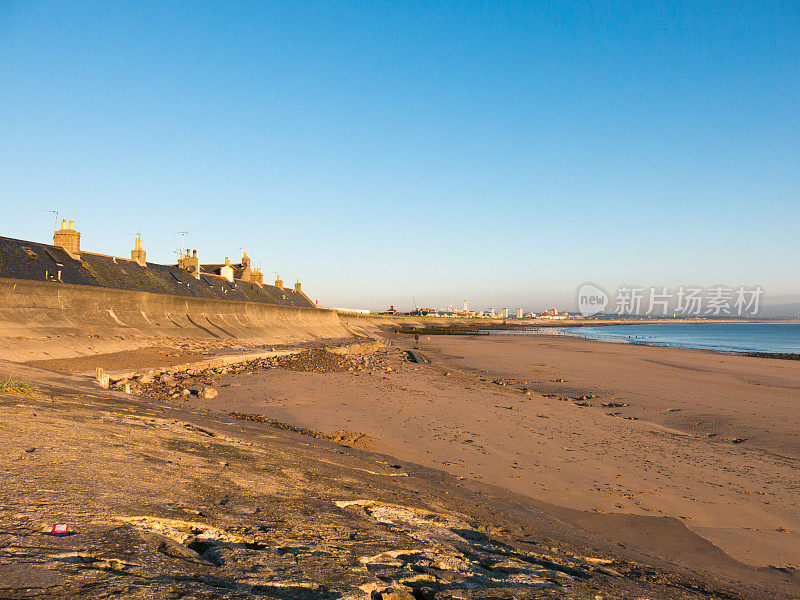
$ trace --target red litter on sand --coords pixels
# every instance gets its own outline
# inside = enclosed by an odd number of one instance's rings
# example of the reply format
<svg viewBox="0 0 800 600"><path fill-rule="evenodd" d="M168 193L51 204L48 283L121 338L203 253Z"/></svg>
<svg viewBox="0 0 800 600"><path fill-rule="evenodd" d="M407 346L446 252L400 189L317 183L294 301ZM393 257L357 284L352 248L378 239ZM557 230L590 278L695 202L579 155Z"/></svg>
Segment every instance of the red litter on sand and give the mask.
<svg viewBox="0 0 800 600"><path fill-rule="evenodd" d="M52 535L60 537L65 536L69 533L69 527L67 523L62 523L60 524L54 524L52 531Z"/></svg>

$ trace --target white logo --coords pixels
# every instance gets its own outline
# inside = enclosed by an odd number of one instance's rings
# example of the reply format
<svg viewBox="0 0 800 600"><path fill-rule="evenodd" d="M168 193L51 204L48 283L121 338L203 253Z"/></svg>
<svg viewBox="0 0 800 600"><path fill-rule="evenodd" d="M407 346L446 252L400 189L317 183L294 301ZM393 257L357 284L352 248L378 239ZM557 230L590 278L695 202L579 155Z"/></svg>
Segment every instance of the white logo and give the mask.
<svg viewBox="0 0 800 600"><path fill-rule="evenodd" d="M609 298L605 291L592 284L586 283L581 286L578 291L578 306L580 313L584 316L592 316L605 310L609 302Z"/></svg>

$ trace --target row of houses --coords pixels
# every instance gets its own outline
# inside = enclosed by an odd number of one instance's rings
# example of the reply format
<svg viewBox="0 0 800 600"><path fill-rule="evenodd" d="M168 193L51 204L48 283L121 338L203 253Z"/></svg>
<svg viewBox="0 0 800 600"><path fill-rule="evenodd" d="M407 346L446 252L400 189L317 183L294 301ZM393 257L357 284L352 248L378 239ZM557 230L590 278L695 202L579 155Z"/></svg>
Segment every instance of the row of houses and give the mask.
<svg viewBox="0 0 800 600"><path fill-rule="evenodd" d="M204 275L212 275L221 277L230 282L237 280L249 282L263 287L263 274L260 269L251 267L251 260L245 251L239 264L233 264L227 256L224 264L200 264L196 249L192 250L181 250L177 266L198 279ZM63 220L60 230L54 232L53 245L62 248L75 257L80 257L80 234L75 228L75 220ZM143 267L147 267L146 254L141 237L137 236L131 254L131 260ZM284 288L283 282L278 275L274 285L280 289ZM298 278L294 286L295 292L301 292L301 284Z"/></svg>
<svg viewBox="0 0 800 600"><path fill-rule="evenodd" d="M245 252L240 263L234 264L228 259L218 264L200 264L196 251L182 251L178 264L162 264L146 261L147 256L141 238L137 237L129 259L86 251L81 248L81 234L75 229L75 222L63 220L60 228L53 233L53 245L0 236L0 278L51 282L55 284L68 284L204 298L264 303L309 308L317 305L304 294L299 280L292 286L285 287L279 275L274 285L264 284L261 270L251 268L250 259Z"/></svg>

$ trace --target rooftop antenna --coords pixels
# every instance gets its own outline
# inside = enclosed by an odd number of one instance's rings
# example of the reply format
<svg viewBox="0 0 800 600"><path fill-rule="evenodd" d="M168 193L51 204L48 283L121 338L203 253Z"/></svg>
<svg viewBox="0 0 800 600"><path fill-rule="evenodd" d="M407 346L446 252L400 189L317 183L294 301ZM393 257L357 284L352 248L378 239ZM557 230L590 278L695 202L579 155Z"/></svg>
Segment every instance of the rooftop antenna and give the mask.
<svg viewBox="0 0 800 600"><path fill-rule="evenodd" d="M176 232L176 234L181 236L181 246L180 250L181 254L183 254L185 250L185 239L186 237L189 233L189 231L179 231L181 232Z"/></svg>
<svg viewBox="0 0 800 600"><path fill-rule="evenodd" d="M55 215L55 219L54 230L58 228L58 221L59 211L57 210L44 210L43 208L42 212L52 213Z"/></svg>

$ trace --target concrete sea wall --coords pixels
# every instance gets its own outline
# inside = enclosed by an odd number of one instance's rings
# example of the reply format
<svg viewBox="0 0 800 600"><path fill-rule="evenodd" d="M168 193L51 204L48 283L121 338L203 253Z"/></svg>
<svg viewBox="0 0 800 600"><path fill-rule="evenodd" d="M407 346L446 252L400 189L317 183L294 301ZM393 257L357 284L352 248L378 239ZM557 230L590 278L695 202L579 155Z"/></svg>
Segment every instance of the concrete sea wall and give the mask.
<svg viewBox="0 0 800 600"><path fill-rule="evenodd" d="M351 336L351 331L341 323L335 311L249 302L230 301L41 281L0 278L0 360L23 361L48 358L62 358L119 351L189 339L203 339L246 344L287 344L319 339L339 339Z"/></svg>

